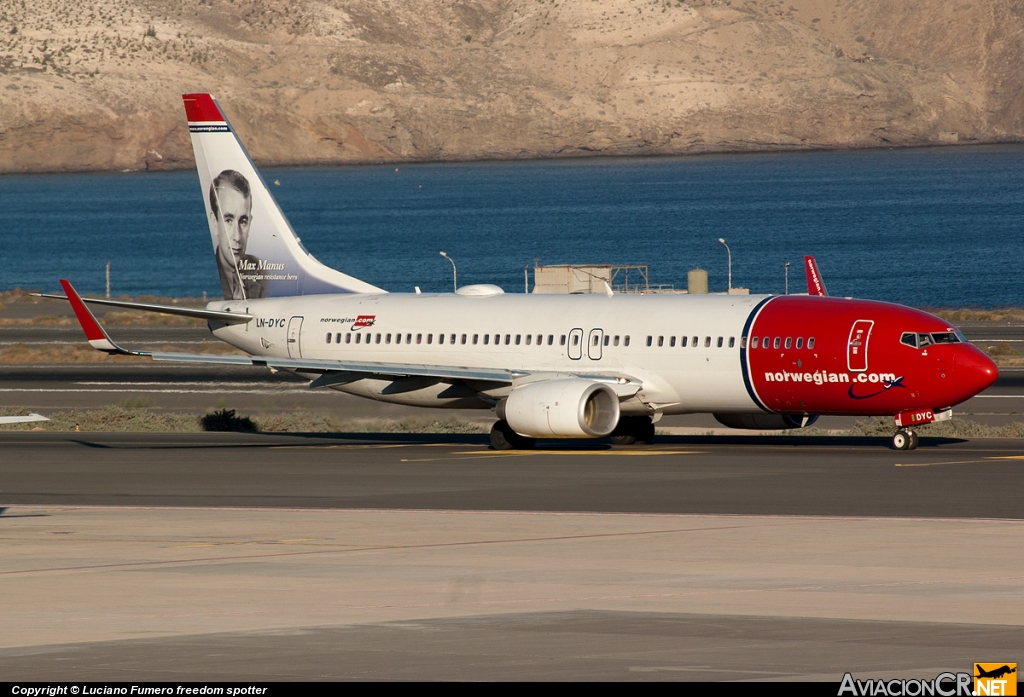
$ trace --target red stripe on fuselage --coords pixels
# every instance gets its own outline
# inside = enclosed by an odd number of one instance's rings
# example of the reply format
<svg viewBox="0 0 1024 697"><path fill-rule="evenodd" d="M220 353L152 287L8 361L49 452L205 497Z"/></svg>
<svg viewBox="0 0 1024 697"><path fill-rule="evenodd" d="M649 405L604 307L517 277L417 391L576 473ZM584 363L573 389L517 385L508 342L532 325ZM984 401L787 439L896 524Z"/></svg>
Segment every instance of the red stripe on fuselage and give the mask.
<svg viewBox="0 0 1024 697"><path fill-rule="evenodd" d="M920 349L900 343L902 333L948 332L951 326L942 319L918 310L882 302L805 296L783 296L768 302L750 326L746 353L749 378L758 398L768 409L778 412L819 414L890 415L912 409L948 407L968 399L993 382L998 372L989 359L971 344L939 344ZM864 364L849 365L849 345L854 324L873 321ZM960 376L954 374L954 364L975 366Z"/></svg>

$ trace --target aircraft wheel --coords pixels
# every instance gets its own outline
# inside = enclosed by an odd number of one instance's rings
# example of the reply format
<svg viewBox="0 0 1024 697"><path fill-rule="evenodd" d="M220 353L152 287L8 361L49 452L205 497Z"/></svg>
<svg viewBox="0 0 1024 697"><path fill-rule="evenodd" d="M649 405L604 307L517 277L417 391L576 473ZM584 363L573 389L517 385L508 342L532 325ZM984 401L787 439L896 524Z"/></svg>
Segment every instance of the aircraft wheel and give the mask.
<svg viewBox="0 0 1024 697"><path fill-rule="evenodd" d="M650 418L645 416L623 416L609 438L614 445L631 445L635 443L650 444L654 441L654 425Z"/></svg>
<svg viewBox="0 0 1024 697"><path fill-rule="evenodd" d="M919 437L916 431L912 430L909 430L911 440L910 445L908 449L912 450L917 448L919 443Z"/></svg>
<svg viewBox="0 0 1024 697"><path fill-rule="evenodd" d="M898 450L907 450L911 449L911 444L913 440L912 432L907 429L900 429L893 435L893 447Z"/></svg>
<svg viewBox="0 0 1024 697"><path fill-rule="evenodd" d="M493 425L490 434L490 440L492 448L496 450L519 450L532 449L535 445L536 439L522 436L515 432L506 421L500 420Z"/></svg>

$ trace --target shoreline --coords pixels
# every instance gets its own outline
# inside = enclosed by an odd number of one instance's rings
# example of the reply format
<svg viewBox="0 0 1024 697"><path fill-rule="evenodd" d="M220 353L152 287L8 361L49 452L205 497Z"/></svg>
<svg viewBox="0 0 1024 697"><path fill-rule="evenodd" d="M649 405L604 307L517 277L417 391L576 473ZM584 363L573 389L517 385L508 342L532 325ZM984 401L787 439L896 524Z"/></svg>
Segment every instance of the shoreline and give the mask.
<svg viewBox="0 0 1024 697"><path fill-rule="evenodd" d="M1024 146L1024 139L1012 137L960 142L926 142L873 144L860 146L847 144L800 146L781 144L755 147L703 146L677 152L652 152L632 153L617 150L613 152L576 148L569 152L502 156L491 154L477 156L438 158L372 158L326 162L322 159L286 161L254 157L254 162L259 169L329 169L347 167L371 167L375 166L508 163L608 159L646 159L657 160L711 156L774 155L824 153L848 153L893 150L923 150L989 148L1012 146ZM195 161L176 160L156 167L118 168L109 167L0 170L0 177L32 175L82 174L152 174L195 170Z"/></svg>

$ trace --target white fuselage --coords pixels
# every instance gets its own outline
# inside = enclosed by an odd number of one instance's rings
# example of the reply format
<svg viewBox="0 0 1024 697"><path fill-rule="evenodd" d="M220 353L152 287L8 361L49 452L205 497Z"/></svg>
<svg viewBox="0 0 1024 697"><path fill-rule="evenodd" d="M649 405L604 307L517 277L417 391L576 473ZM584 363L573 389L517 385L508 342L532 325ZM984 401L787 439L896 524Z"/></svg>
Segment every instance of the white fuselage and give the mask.
<svg viewBox="0 0 1024 697"><path fill-rule="evenodd" d="M714 295L546 295L502 294L487 296L399 294L362 295L350 294L293 297L210 303L210 309L247 312L255 318L246 324L213 327L215 336L253 355L499 369L528 373L621 376L643 383L642 391L622 406L625 413L747 412L759 410L744 387L741 365L741 333L751 313L766 296ZM392 379L362 379L334 388L365 397L418 406L487 408L510 388L478 385L472 387L492 402L453 389L452 381L425 381L395 390Z"/></svg>

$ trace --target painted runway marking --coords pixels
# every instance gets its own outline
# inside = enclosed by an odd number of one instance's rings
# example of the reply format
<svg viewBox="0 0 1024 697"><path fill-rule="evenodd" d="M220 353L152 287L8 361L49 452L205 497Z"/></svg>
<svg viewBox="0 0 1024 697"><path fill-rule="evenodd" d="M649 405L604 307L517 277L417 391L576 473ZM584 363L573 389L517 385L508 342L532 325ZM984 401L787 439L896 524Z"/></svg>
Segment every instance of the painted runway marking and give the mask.
<svg viewBox="0 0 1024 697"><path fill-rule="evenodd" d="M601 450L544 450L522 451L497 451L475 452L453 452L452 455L461 455L460 459L484 459L508 457L521 457L541 455L611 456L631 456L635 457L665 455L678 455L703 454L703 451L664 450L650 451ZM401 459L401 462L428 462L447 461L447 457L439 458L421 458Z"/></svg>

